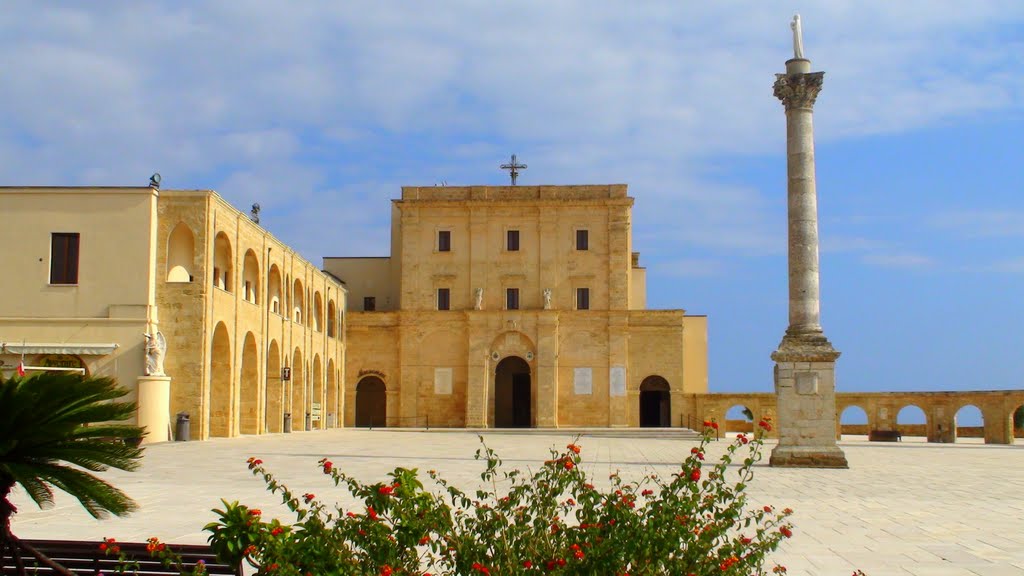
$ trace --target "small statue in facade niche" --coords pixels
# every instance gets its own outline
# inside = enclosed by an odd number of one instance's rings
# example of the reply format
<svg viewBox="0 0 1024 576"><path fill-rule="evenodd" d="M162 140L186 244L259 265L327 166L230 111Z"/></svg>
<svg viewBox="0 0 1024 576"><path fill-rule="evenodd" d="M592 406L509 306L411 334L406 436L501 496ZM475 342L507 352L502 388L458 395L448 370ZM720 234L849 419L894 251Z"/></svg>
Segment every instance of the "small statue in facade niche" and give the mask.
<svg viewBox="0 0 1024 576"><path fill-rule="evenodd" d="M474 310L483 310L483 288L475 288L475 297Z"/></svg>
<svg viewBox="0 0 1024 576"><path fill-rule="evenodd" d="M166 340L162 333L158 331L154 334L143 334L146 339L146 344L145 348L146 356L145 375L150 376L164 376L164 362L167 346Z"/></svg>
<svg viewBox="0 0 1024 576"><path fill-rule="evenodd" d="M549 288L545 288L543 291L543 308L546 310L550 310L552 306L552 290Z"/></svg>

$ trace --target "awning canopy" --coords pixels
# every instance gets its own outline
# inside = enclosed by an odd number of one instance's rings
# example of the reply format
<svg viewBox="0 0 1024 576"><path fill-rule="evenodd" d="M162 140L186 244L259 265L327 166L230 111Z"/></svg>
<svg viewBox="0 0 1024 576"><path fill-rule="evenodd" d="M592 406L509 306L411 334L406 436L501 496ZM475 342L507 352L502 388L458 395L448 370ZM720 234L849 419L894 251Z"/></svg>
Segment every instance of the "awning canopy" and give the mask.
<svg viewBox="0 0 1024 576"><path fill-rule="evenodd" d="M61 354L102 356L110 354L120 346L115 343L0 343L0 354Z"/></svg>

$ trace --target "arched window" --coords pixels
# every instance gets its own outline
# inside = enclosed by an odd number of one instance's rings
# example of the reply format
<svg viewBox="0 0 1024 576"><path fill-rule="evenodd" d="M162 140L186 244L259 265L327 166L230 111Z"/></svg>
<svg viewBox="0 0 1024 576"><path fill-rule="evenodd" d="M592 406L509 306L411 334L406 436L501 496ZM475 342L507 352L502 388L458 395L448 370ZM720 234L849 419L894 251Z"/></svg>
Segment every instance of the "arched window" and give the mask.
<svg viewBox="0 0 1024 576"><path fill-rule="evenodd" d="M301 324L303 323L305 296L303 286L301 280L297 278L294 283L293 292L293 307L292 320L297 323Z"/></svg>
<svg viewBox="0 0 1024 576"><path fill-rule="evenodd" d="M193 278L194 248L194 236L190 228L183 222L179 222L169 236L167 247L167 282L191 282Z"/></svg>
<svg viewBox="0 0 1024 576"><path fill-rule="evenodd" d="M243 298L247 301L255 304L259 304L259 287L260 283L259 266L258 260L254 251L250 249L245 253L243 272Z"/></svg>
<svg viewBox="0 0 1024 576"><path fill-rule="evenodd" d="M227 236L223 231L216 235L215 240L213 284L217 287L229 292L233 291L232 281L233 275L233 271L232 250L230 242Z"/></svg>
<svg viewBox="0 0 1024 576"><path fill-rule="evenodd" d="M269 302L271 311L281 315L282 307L282 282L279 269L275 263L271 266L269 276Z"/></svg>
<svg viewBox="0 0 1024 576"><path fill-rule="evenodd" d="M326 322L327 322L327 333L329 337L336 337L336 318L337 314L335 302L332 298L328 303Z"/></svg>
<svg viewBox="0 0 1024 576"><path fill-rule="evenodd" d="M322 319L323 311L322 298L320 292L316 291L314 294L313 319L312 317L314 330L318 332L322 332Z"/></svg>

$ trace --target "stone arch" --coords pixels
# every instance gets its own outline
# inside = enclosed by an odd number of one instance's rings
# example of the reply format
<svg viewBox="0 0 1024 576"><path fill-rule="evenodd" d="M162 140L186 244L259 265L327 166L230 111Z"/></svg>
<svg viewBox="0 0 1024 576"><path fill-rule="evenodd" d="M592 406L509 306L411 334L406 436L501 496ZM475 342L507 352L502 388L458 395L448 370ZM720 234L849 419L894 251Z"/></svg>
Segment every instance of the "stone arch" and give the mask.
<svg viewBox="0 0 1024 576"><path fill-rule="evenodd" d="M312 367L312 384L311 413L317 412L317 410L313 410L314 406L319 409L317 415L320 420L311 422L311 427L317 429L324 429L323 422L325 410L324 409L324 379L320 356L318 353L314 355Z"/></svg>
<svg viewBox="0 0 1024 576"><path fill-rule="evenodd" d="M280 349L276 340L271 340L268 350L265 393L266 397L265 404L266 423L265 424L267 432L276 433L283 431L283 415L284 409L283 395L284 383L281 379L281 360Z"/></svg>
<svg viewBox="0 0 1024 576"><path fill-rule="evenodd" d="M752 407L746 404L738 403L730 406L725 412L725 423L722 432L750 433L754 431L754 421L757 416Z"/></svg>
<svg viewBox="0 0 1024 576"><path fill-rule="evenodd" d="M960 438L985 438L985 420L983 410L975 404L971 403L965 403L957 409L953 416L954 428L954 441Z"/></svg>
<svg viewBox="0 0 1024 576"><path fill-rule="evenodd" d="M644 378L639 387L639 423L641 427L671 427L671 386L665 378L659 375L651 375Z"/></svg>
<svg viewBox="0 0 1024 576"><path fill-rule="evenodd" d="M330 299L328 303L326 320L327 330L327 335L332 338L337 336L337 308L334 299Z"/></svg>
<svg viewBox="0 0 1024 576"><path fill-rule="evenodd" d="M232 283L233 275L233 257L231 243L226 233L220 232L215 236L214 258L213 284L217 287L229 292L233 292L233 287Z"/></svg>
<svg viewBox="0 0 1024 576"><path fill-rule="evenodd" d="M193 280L195 245L194 235L190 227L183 222L179 222L170 233L167 244L167 282L178 282L187 283Z"/></svg>
<svg viewBox="0 0 1024 576"><path fill-rule="evenodd" d="M508 330L497 335L492 341L490 348L490 355L492 362L497 362L501 359L510 356L518 356L524 358L531 363L536 353L536 346L528 336L517 330Z"/></svg>
<svg viewBox="0 0 1024 576"><path fill-rule="evenodd" d="M323 332L323 308L322 297L319 291L315 291L313 301L312 325L315 331L319 332Z"/></svg>
<svg viewBox="0 0 1024 576"><path fill-rule="evenodd" d="M839 417L839 438L843 435L866 435L870 432L869 419L867 411L857 404L850 404L843 407L838 407Z"/></svg>
<svg viewBox="0 0 1024 576"><path fill-rule="evenodd" d="M260 395L259 374L258 351L256 340L252 332L247 332L243 342L239 385L240 389L239 409L239 429L241 434L257 434L261 432L259 422Z"/></svg>
<svg viewBox="0 0 1024 576"><path fill-rule="evenodd" d="M292 296L292 320L297 323L302 324L304 323L304 305L305 299L303 285L301 280L296 278L293 285Z"/></svg>
<svg viewBox="0 0 1024 576"><path fill-rule="evenodd" d="M292 430L303 430L304 426L306 409L306 385L304 375L304 368L302 351L297 347L293 354L291 370L291 398L290 409Z"/></svg>
<svg viewBox="0 0 1024 576"><path fill-rule="evenodd" d="M326 404L323 411L325 415L325 423L324 428L332 428L337 426L338 410L338 396L336 370L334 359L330 358L327 363L326 378L327 378L326 389Z"/></svg>
<svg viewBox="0 0 1024 576"><path fill-rule="evenodd" d="M927 412L915 403L909 403L902 406L896 413L895 423L896 430L900 432L903 437L914 436L927 437L928 421ZM923 422L916 422L920 420Z"/></svg>
<svg viewBox="0 0 1024 576"><path fill-rule="evenodd" d="M507 356L496 363L493 379L494 383L494 407L492 423L495 428L526 428L534 426L534 397L532 377L530 365L526 360L518 356Z"/></svg>
<svg viewBox="0 0 1024 576"><path fill-rule="evenodd" d="M1010 410L1010 419L1011 441L1015 438L1024 438L1024 403L1015 408Z"/></svg>
<svg viewBox="0 0 1024 576"><path fill-rule="evenodd" d="M356 388L355 411L355 427L387 427L387 407L386 386L383 380L376 376L367 376L358 381Z"/></svg>
<svg viewBox="0 0 1024 576"><path fill-rule="evenodd" d="M208 417L210 437L226 437L232 435L233 422L232 399L232 366L231 341L226 325L219 321L214 330L211 346L210 379L210 397Z"/></svg>
<svg viewBox="0 0 1024 576"><path fill-rule="evenodd" d="M250 249L246 251L243 262L243 299L249 302L256 304L260 304L260 292L259 288L260 284L260 267L258 259L254 251Z"/></svg>
<svg viewBox="0 0 1024 576"><path fill-rule="evenodd" d="M282 308L282 280L279 268L276 264L272 264L269 273L268 300L271 312L281 314Z"/></svg>

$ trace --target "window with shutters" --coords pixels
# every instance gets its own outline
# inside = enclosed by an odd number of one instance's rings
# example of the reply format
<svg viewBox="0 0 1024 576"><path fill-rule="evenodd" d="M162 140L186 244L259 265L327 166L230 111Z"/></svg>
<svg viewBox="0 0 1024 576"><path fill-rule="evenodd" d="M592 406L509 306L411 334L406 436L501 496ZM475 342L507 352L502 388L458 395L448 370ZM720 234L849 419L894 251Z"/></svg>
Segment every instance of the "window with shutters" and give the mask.
<svg viewBox="0 0 1024 576"><path fill-rule="evenodd" d="M80 233L52 233L51 240L50 284L78 284L79 253Z"/></svg>

